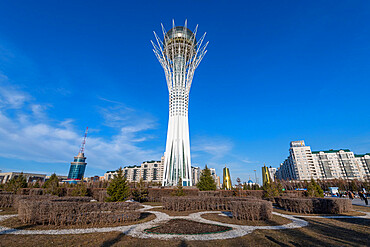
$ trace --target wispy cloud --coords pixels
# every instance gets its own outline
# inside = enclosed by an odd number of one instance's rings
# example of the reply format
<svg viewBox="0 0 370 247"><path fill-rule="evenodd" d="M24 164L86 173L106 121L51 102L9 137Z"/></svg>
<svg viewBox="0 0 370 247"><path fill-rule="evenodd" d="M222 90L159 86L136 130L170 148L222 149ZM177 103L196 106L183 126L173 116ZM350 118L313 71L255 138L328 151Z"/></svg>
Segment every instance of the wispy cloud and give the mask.
<svg viewBox="0 0 370 247"><path fill-rule="evenodd" d="M50 105L43 105L35 103L28 94L9 86L0 85L0 156L3 157L34 161L44 163L46 167L48 163L68 163L77 153L83 135L83 131L76 131L73 119L55 120L57 119L48 119L47 110ZM96 136L97 131L92 131L88 137L86 152L85 153L88 158L88 165L92 167L103 169L115 169L123 164L136 164L147 159L158 159L162 152L141 147L139 144L153 137L149 134L144 132L149 131L155 127L155 120L148 117L143 118L133 109L113 106L102 109L101 113L106 124L113 127L118 128L118 133L108 138ZM6 109L1 112L1 108Z"/></svg>
<svg viewBox="0 0 370 247"><path fill-rule="evenodd" d="M25 102L25 101L29 99L29 95L27 93L19 91L14 87L8 86L6 87L2 85L8 84L8 77L0 72L0 110L1 108L12 109L17 109L22 107Z"/></svg>
<svg viewBox="0 0 370 247"><path fill-rule="evenodd" d="M223 138L211 137L207 137L203 136L201 137L196 137L194 141L192 143L192 152L196 152L194 153L200 152L209 154L216 158L219 158L224 156L230 152L233 146L233 144L230 140Z"/></svg>

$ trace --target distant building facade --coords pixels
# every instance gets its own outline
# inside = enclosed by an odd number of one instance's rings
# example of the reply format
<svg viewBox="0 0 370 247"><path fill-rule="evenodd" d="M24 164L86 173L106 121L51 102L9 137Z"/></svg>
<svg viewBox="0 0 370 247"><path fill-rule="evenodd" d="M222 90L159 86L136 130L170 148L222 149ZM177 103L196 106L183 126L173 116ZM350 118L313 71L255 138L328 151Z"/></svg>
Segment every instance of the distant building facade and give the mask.
<svg viewBox="0 0 370 247"><path fill-rule="evenodd" d="M126 166L122 168L123 174L129 182L139 182L142 177L144 182L154 182L161 183L163 178L164 168L164 157L162 157L160 161L146 161L139 165ZM192 184L195 186L199 181L202 171L202 169L198 167L191 167L192 177ZM211 174L214 179L216 183L217 188L221 187L220 186L220 180L219 176L217 176L215 168L210 168ZM117 173L117 171L107 171L104 175L104 180L107 181L111 180Z"/></svg>
<svg viewBox="0 0 370 247"><path fill-rule="evenodd" d="M369 167L370 159L368 154L362 155L356 155L348 149L320 151L311 151L310 146L305 146L304 141L294 141L290 143L289 156L280 166L276 172L276 178L287 180L310 180L311 178L318 179L356 179L363 180L369 178Z"/></svg>
<svg viewBox="0 0 370 247"><path fill-rule="evenodd" d="M136 166L137 165L131 166L127 166L123 168L123 174L129 182L139 182L142 178L144 182L154 182L161 183L163 178L164 162L164 158L162 157L163 158L159 161L146 161L141 164L142 165ZM104 176L105 180L109 180L113 178L116 173L117 175L117 171L107 171Z"/></svg>
<svg viewBox="0 0 370 247"><path fill-rule="evenodd" d="M359 164L360 174L362 174L364 180L370 180L370 153L365 153L367 154L355 154L355 158L358 164Z"/></svg>
<svg viewBox="0 0 370 247"><path fill-rule="evenodd" d="M46 175L47 174L36 174L30 173L12 172L8 172L4 173L0 173L0 184L4 184L6 183L13 178L16 178L20 176L21 174L25 177L27 182L30 183L38 181L43 182L45 181Z"/></svg>
<svg viewBox="0 0 370 247"><path fill-rule="evenodd" d="M278 168L275 168L270 166L268 169L271 181L274 182L275 181L275 177L277 169Z"/></svg>

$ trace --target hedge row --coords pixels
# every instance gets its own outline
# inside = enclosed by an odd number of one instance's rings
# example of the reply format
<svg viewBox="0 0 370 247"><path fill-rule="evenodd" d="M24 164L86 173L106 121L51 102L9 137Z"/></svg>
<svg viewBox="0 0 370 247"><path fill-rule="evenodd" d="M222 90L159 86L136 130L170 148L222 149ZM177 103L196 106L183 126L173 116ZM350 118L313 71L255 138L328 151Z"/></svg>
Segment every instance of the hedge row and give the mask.
<svg viewBox="0 0 370 247"><path fill-rule="evenodd" d="M276 202L278 206L292 212L308 214L310 213L323 214L338 214L350 211L352 210L352 204L349 199L329 198L293 198L279 197L275 199L275 203Z"/></svg>
<svg viewBox="0 0 370 247"><path fill-rule="evenodd" d="M123 222L136 220L140 218L140 211L134 211L141 207L138 203L120 202L111 203L89 202L75 202L59 200L49 200L41 201L25 199L25 200L20 201L18 209L18 217L23 223L32 224L66 225L77 224L93 224L91 225L101 224Z"/></svg>
<svg viewBox="0 0 370 247"><path fill-rule="evenodd" d="M8 208L13 206L14 196L13 194L0 194L0 208Z"/></svg>
<svg viewBox="0 0 370 247"><path fill-rule="evenodd" d="M148 191L148 201L153 202L161 202L161 199L164 197L171 197L175 193L176 189L162 188L149 188ZM190 189L184 188L183 190L185 194L185 196L198 196L199 189Z"/></svg>
<svg viewBox="0 0 370 247"><path fill-rule="evenodd" d="M163 197L162 200L164 209L174 211L179 211L202 210L231 210L231 201L260 201L258 200L249 198L227 197Z"/></svg>
<svg viewBox="0 0 370 247"><path fill-rule="evenodd" d="M267 201L259 200L250 200L248 201L233 201L232 200L230 209L232 213L233 218L240 220L271 220L272 218L272 203Z"/></svg>
<svg viewBox="0 0 370 247"><path fill-rule="evenodd" d="M234 197L232 196L241 197L253 197L257 199L262 199L264 192L263 190L220 190L216 191L200 191L198 192L198 196L204 196L223 197Z"/></svg>
<svg viewBox="0 0 370 247"><path fill-rule="evenodd" d="M13 207L18 210L19 203L24 200L46 201L51 201L49 200L58 201L81 202L89 202L94 198L90 197L60 197L46 194L46 195L39 196L41 195L24 195L4 194L0 194L0 207L8 208L9 207Z"/></svg>
<svg viewBox="0 0 370 247"><path fill-rule="evenodd" d="M105 199L104 197L104 193L106 193L106 189L104 188L87 188L87 195L92 197L96 200L100 201L100 199ZM20 195L42 195L46 194L46 189L40 188L23 188L18 191L19 196ZM71 188L67 187L59 187L58 190L58 196L62 197L69 196L73 196L73 191L76 189L72 187ZM103 193L103 198L102 196Z"/></svg>

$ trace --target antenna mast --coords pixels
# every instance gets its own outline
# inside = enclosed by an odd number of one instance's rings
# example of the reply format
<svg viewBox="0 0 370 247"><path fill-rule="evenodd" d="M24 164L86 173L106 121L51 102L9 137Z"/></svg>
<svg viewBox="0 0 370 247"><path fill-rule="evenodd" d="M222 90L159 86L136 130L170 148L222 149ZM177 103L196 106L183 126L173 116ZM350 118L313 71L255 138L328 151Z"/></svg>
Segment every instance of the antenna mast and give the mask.
<svg viewBox="0 0 370 247"><path fill-rule="evenodd" d="M84 153L84 152L86 141L88 131L88 127L87 126L85 133L81 146L79 154L80 153Z"/></svg>

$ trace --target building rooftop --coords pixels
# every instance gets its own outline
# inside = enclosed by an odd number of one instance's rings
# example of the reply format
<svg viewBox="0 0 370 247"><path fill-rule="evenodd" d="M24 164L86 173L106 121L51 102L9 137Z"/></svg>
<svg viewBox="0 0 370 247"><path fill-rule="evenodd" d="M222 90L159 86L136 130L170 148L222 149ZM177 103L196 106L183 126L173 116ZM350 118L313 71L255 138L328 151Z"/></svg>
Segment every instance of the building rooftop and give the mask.
<svg viewBox="0 0 370 247"><path fill-rule="evenodd" d="M364 157L366 155L370 155L370 153L365 153L367 154L355 154L355 157Z"/></svg>
<svg viewBox="0 0 370 247"><path fill-rule="evenodd" d="M312 151L313 154L316 154L321 152L328 153L336 153L340 151L348 152L352 152L348 149L342 149L336 150L331 149L327 150L317 151Z"/></svg>
<svg viewBox="0 0 370 247"><path fill-rule="evenodd" d="M141 165L134 165L130 166L126 166L122 168L141 168Z"/></svg>

